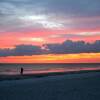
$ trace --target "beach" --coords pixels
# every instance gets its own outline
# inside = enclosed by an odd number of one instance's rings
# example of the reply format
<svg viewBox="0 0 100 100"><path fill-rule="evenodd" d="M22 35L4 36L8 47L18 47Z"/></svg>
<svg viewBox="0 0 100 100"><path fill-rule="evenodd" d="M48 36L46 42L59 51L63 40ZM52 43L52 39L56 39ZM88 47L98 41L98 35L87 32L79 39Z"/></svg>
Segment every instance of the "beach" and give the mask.
<svg viewBox="0 0 100 100"><path fill-rule="evenodd" d="M36 78L31 78L7 80L0 81L0 100L100 100L100 72L98 71L99 72L93 71L95 72L83 73L79 73L58 75L52 75L44 77Z"/></svg>

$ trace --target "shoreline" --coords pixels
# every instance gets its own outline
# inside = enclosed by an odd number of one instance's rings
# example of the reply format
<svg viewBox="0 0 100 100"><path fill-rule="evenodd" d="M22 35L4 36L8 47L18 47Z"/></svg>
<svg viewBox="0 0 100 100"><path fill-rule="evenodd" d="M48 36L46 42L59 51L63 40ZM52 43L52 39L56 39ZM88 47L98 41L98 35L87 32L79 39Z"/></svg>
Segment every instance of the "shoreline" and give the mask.
<svg viewBox="0 0 100 100"><path fill-rule="evenodd" d="M55 72L45 73L41 73L37 74L39 73L35 74L34 73L32 74L27 74L19 75L21 74L15 75L0 75L0 81L3 81L8 80L6 81L11 80L20 80L25 79L38 78L46 77L51 76L58 76L63 75L76 74L89 73L91 73L100 72L100 70L82 70L80 71L76 71L62 72Z"/></svg>

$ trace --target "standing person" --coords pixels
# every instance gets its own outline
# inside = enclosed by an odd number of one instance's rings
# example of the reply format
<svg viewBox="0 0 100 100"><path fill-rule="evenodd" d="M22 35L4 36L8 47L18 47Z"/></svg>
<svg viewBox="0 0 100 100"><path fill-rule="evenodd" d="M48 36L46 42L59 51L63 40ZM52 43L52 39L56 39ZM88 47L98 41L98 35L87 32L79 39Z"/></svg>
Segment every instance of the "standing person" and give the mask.
<svg viewBox="0 0 100 100"><path fill-rule="evenodd" d="M23 72L23 68L21 67L20 73L22 76Z"/></svg>

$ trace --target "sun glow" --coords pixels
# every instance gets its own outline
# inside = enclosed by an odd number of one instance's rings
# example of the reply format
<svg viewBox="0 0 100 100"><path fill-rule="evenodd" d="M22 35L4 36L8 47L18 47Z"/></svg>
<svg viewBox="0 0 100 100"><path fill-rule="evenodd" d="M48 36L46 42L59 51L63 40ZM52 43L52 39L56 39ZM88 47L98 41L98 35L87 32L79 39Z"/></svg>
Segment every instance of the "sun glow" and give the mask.
<svg viewBox="0 0 100 100"><path fill-rule="evenodd" d="M0 57L0 63L99 63L100 61L100 53L81 53L79 54L51 54L39 55L25 56L12 56L4 57Z"/></svg>
<svg viewBox="0 0 100 100"><path fill-rule="evenodd" d="M42 38L34 38L28 37L30 38L24 37L26 38L21 38L18 40L25 41L31 41L40 42L44 42L44 39Z"/></svg>

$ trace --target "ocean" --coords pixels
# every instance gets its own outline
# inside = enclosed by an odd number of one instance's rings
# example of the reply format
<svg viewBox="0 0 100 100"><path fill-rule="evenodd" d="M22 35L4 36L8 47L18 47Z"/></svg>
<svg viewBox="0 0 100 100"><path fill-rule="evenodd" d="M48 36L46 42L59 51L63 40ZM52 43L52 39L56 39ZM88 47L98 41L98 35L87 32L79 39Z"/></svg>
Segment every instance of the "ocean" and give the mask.
<svg viewBox="0 0 100 100"><path fill-rule="evenodd" d="M100 63L79 63L65 64L45 64L41 63L43 64L0 64L0 75L15 75L20 74L20 72L21 66L24 70L24 72L22 73L27 74L33 74L44 73L59 72L65 72L74 71L89 70L100 70Z"/></svg>

